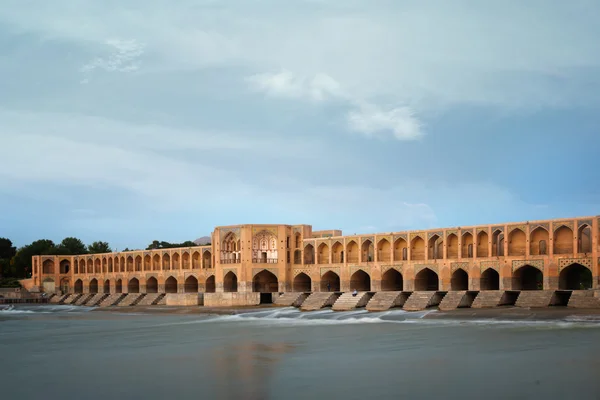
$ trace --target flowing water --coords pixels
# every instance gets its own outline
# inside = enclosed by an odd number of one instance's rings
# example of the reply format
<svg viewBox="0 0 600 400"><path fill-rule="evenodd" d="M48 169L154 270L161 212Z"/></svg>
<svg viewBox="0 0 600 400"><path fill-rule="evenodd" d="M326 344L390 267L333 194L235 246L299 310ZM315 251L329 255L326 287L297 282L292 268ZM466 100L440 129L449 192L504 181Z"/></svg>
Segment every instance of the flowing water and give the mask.
<svg viewBox="0 0 600 400"><path fill-rule="evenodd" d="M91 308L68 306L17 306L0 312L1 399L63 398L68 399L188 399L387 399L407 398L514 399L600 399L600 320L579 316L558 320L525 320L503 321L492 319L470 320L423 318L433 311L410 313L401 310L379 313L360 311L335 313L330 310L302 313L293 308L272 309L231 316L93 312Z"/></svg>

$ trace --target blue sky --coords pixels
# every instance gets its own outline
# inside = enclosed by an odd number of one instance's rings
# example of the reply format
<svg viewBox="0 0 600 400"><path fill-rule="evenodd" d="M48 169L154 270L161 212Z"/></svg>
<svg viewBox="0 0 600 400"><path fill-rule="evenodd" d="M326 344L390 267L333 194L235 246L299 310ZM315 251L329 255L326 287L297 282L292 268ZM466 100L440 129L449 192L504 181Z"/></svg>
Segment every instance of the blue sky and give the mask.
<svg viewBox="0 0 600 400"><path fill-rule="evenodd" d="M178 1L175 7L171 1L35 1L5 0L0 11L0 170L0 233L21 246L41 237L59 241L66 236L78 236L87 243L105 239L116 249L144 247L154 239L178 242L210 234L214 226L245 223L312 224L314 229L340 229L349 234L504 222L600 214L600 24L600 5L593 1L452 1Z"/></svg>

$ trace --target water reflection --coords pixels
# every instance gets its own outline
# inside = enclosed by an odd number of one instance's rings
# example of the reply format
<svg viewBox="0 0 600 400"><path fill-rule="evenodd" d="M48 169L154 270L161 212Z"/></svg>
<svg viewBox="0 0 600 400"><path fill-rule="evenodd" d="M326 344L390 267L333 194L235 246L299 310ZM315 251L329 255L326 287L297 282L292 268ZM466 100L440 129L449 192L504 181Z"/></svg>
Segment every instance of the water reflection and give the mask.
<svg viewBox="0 0 600 400"><path fill-rule="evenodd" d="M265 399L269 397L270 380L273 375L278 363L287 355L293 353L297 347L288 343L261 343L253 341L249 341L233 345L220 346L211 352L211 360L215 367L211 369L213 372L219 398L236 398L252 400Z"/></svg>

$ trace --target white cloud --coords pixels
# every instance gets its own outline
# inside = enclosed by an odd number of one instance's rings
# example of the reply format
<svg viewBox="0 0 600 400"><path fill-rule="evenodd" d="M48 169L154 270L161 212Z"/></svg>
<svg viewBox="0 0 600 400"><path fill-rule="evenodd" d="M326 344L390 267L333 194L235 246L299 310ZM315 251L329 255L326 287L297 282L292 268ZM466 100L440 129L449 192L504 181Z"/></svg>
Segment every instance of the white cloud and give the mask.
<svg viewBox="0 0 600 400"><path fill-rule="evenodd" d="M421 130L421 124L414 115L414 112L407 107L394 108L386 111L372 105L366 105L357 110L348 112L348 122L351 129L369 135L377 135L383 132L391 132L396 139L401 140L411 140L420 138L423 134Z"/></svg>
<svg viewBox="0 0 600 400"><path fill-rule="evenodd" d="M139 58L143 55L145 46L134 39L128 40L114 39L106 40L104 44L110 47L110 54L106 57L98 57L81 68L81 72L87 75L98 69L108 72L123 72L125 73L138 71L140 67ZM89 82L89 78L84 78L80 83L85 84Z"/></svg>
<svg viewBox="0 0 600 400"><path fill-rule="evenodd" d="M341 97L340 87L339 83L329 76L323 73L319 73L310 78L296 76L290 71L285 70L277 73L268 73L256 74L246 78L246 81L255 89L265 93L269 96L277 97L305 99L316 101L322 101L330 98Z"/></svg>

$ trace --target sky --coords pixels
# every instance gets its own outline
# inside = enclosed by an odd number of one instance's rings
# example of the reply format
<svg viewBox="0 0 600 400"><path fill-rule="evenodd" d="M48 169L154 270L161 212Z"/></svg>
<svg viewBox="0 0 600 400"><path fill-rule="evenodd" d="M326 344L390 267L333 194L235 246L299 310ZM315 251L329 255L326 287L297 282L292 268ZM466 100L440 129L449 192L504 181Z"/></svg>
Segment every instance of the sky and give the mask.
<svg viewBox="0 0 600 400"><path fill-rule="evenodd" d="M600 41L600 3L592 0L471 1L341 0L268 1L116 0L4 0L0 12L0 233L20 247L43 237L57 242L70 235L87 242L108 241L114 249L143 248L153 240L179 242L209 235L215 226L252 223L309 224L315 229L341 229L345 234L371 233L594 215L600 214Z"/></svg>

